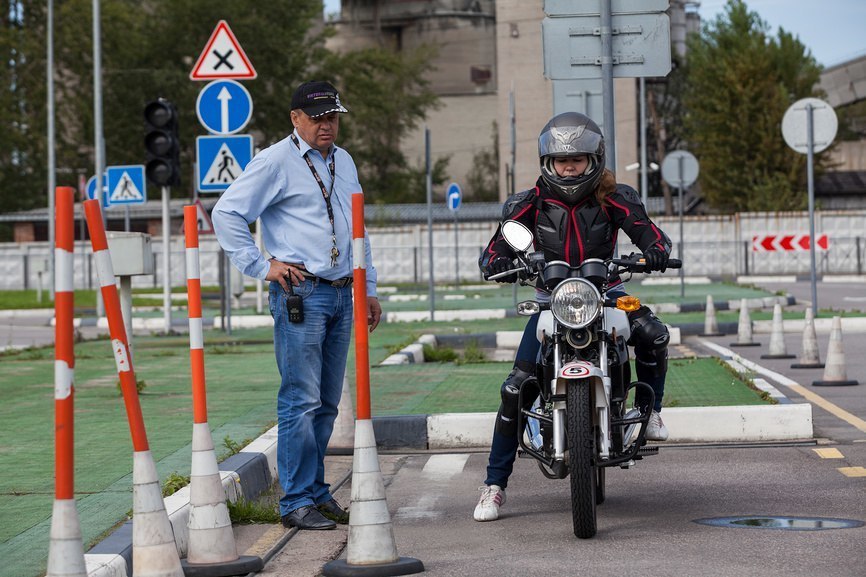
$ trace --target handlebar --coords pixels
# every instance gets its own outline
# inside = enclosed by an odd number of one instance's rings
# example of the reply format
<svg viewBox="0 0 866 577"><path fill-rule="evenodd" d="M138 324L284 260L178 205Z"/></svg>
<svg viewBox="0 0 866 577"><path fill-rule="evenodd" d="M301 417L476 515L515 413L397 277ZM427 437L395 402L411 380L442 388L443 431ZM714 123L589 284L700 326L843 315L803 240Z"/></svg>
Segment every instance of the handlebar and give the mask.
<svg viewBox="0 0 866 577"><path fill-rule="evenodd" d="M637 254L633 253L625 257L611 259L609 262L621 269L617 272L630 272L637 273L650 272L645 270L645 260L642 254ZM527 280L539 272L533 270L529 265L525 265L518 261L515 268L485 277L485 280L495 280L517 274L519 280ZM682 267L682 261L679 259L670 258L667 263L666 269L678 269Z"/></svg>

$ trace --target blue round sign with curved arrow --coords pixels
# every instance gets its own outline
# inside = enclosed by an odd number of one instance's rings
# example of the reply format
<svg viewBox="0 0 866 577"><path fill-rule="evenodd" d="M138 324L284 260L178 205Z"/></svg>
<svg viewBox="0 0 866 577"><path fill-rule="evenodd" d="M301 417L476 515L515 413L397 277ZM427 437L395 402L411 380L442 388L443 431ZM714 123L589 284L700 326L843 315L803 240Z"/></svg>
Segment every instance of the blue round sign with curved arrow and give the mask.
<svg viewBox="0 0 866 577"><path fill-rule="evenodd" d="M251 96L245 87L236 81L227 79L214 81L206 85L199 94L196 104L196 112L201 125L213 134L222 135L233 134L243 129L248 123L251 118L253 108Z"/></svg>

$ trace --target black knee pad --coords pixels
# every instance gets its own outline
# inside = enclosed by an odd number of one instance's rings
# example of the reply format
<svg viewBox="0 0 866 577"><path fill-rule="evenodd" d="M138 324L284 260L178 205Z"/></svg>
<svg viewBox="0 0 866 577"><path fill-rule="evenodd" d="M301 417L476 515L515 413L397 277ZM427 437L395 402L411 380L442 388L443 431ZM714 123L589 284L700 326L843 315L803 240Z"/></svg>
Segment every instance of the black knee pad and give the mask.
<svg viewBox="0 0 866 577"><path fill-rule="evenodd" d="M646 351L658 351L667 348L670 338L669 332L665 324L661 322L649 308L645 306L641 306L637 311L629 314L631 333L628 344Z"/></svg>
<svg viewBox="0 0 866 577"><path fill-rule="evenodd" d="M528 379L534 375L517 367L515 367L511 372L503 383L501 389L501 404L496 421L496 430L501 434L508 436L514 436L517 432L517 418L519 410L519 394L521 385Z"/></svg>
<svg viewBox="0 0 866 577"><path fill-rule="evenodd" d="M663 377L666 375L668 362L668 351L666 347L662 349L652 350L648 351L639 347L635 347L635 360L636 364L641 365L644 369L648 370L650 375L654 377Z"/></svg>

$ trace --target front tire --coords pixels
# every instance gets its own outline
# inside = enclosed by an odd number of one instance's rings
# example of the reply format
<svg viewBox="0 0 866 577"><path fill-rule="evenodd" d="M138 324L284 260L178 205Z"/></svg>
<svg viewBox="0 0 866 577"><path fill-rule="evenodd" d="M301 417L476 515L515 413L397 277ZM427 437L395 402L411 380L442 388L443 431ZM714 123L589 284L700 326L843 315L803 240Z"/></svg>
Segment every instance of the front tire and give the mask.
<svg viewBox="0 0 866 577"><path fill-rule="evenodd" d="M589 383L585 382L569 381L567 385L566 407L567 419L566 428L569 451L569 466L573 527L574 534L579 538L584 539L593 537L597 531L596 515L598 474L594 463L595 455L595 438L593 420L593 408Z"/></svg>

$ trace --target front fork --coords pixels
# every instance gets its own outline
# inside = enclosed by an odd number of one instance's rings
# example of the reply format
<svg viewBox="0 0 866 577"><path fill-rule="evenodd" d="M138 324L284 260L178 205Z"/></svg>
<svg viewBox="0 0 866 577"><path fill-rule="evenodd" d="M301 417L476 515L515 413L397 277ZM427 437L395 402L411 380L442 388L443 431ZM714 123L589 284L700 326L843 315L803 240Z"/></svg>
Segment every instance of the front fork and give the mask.
<svg viewBox="0 0 866 577"><path fill-rule="evenodd" d="M611 380L608 370L608 344L605 339L601 339L598 345L600 362L601 378L595 377L578 379L586 382L582 386L593 386L591 398L594 406L594 424L599 437L596 439L597 457L602 460L610 456L611 443L610 434L610 414ZM553 402L553 424L552 439L554 459L560 460L564 459L567 446L565 425L566 417L565 386L569 379L560 377L561 367L560 345L558 338L554 343L554 377L550 383Z"/></svg>

